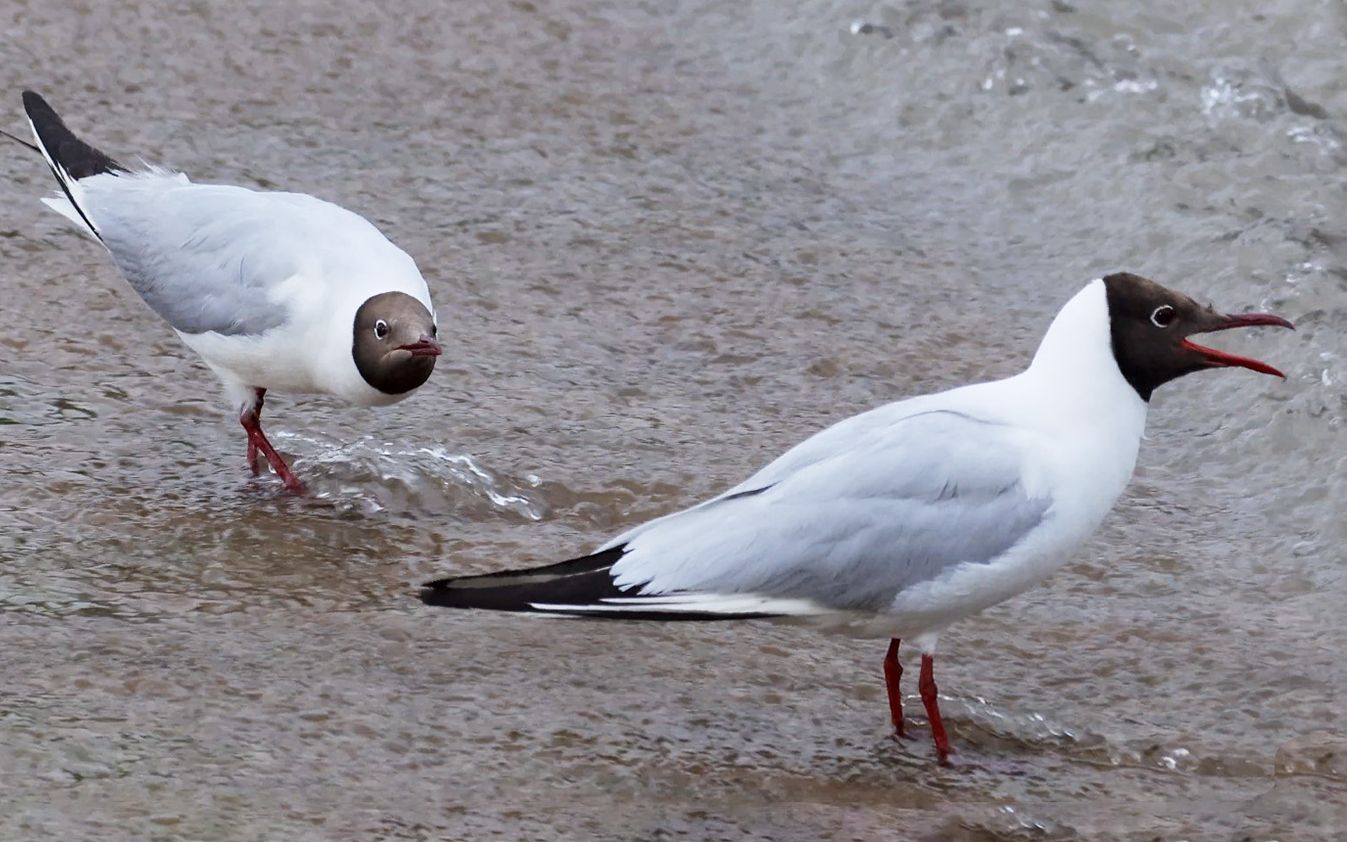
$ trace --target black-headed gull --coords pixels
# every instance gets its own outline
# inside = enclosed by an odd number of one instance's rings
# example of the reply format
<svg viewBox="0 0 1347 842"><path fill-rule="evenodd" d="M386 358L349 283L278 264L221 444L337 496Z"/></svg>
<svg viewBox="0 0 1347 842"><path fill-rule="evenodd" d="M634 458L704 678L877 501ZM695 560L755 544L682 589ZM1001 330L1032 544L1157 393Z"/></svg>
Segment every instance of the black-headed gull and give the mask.
<svg viewBox="0 0 1347 842"><path fill-rule="evenodd" d="M254 191L242 187L191 183L185 174L153 166L133 172L75 136L40 95L27 90L22 100L37 143L63 193L43 201L103 244L131 286L219 376L247 434L249 467L257 474L259 450L292 492L303 488L261 430L260 414L268 390L333 395L361 405L388 405L409 396L429 378L441 349L428 288L411 257L388 241L368 220L336 205L305 194Z"/></svg>
<svg viewBox="0 0 1347 842"><path fill-rule="evenodd" d="M1027 370L1012 377L892 403L835 424L797 445L746 481L709 501L629 529L589 555L543 567L445 579L426 584L420 598L431 605L626 619L689 620L801 617L866 636L891 638L884 669L893 727L904 734L897 656L900 638L911 638L922 654L919 688L942 763L950 751L938 705L932 665L937 634L952 623L1028 589L1062 564L1096 529L1131 478L1152 391L1168 381L1204 369L1235 366L1282 377L1271 365L1194 344L1191 335L1254 325L1292 326L1280 317L1262 314L1224 315L1140 276L1122 273L1093 281L1061 308Z"/></svg>

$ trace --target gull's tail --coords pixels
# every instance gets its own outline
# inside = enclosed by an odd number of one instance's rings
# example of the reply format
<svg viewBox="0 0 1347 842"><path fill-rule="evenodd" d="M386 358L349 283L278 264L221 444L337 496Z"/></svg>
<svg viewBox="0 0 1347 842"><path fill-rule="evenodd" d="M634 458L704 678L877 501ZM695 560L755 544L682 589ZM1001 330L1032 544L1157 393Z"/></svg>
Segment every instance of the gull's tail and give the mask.
<svg viewBox="0 0 1347 842"><path fill-rule="evenodd" d="M478 608L501 611L526 612L577 617L644 620L711 620L764 618L793 612L771 609L785 607L750 595L681 594L641 595L638 587L620 588L614 582L612 568L627 548L619 546L582 557L546 566L480 575L448 578L426 583L419 594L425 604L455 608Z"/></svg>
<svg viewBox="0 0 1347 842"><path fill-rule="evenodd" d="M104 153L81 140L69 129L51 106L38 94L32 91L23 91L22 100L39 150L43 155L57 180L65 197L43 198L43 202L100 240L101 236L86 212L80 180L101 174L126 172L125 168Z"/></svg>

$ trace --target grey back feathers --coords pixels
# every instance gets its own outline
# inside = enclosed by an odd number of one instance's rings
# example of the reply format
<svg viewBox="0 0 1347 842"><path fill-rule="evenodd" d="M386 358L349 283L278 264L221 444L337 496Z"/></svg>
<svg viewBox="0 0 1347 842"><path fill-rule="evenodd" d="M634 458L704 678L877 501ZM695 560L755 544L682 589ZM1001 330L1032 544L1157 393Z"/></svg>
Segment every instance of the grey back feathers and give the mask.
<svg viewBox="0 0 1347 842"><path fill-rule="evenodd" d="M120 178L115 193L97 184L86 185L85 192L90 215L97 221L103 241L128 282L154 311L181 333L196 334L211 331L226 335L256 335L281 325L287 316L270 297L273 288L302 270L293 248L283 246L286 226L275 215L274 201L265 201L274 194L258 194L239 187L190 185L183 177L181 185L191 187L190 193L156 184L167 176L132 176ZM302 218L296 213L295 227L302 226Z"/></svg>
<svg viewBox="0 0 1347 842"><path fill-rule="evenodd" d="M82 182L86 205L118 267L147 304L179 331L190 334L212 331L228 335L255 335L282 325L289 316L274 299L278 287L298 274L314 279L364 272L373 277L419 276L411 258L387 241L368 221L338 206L305 194L253 191L235 186L191 184L185 176L148 173L116 177L101 176Z"/></svg>
<svg viewBox="0 0 1347 842"><path fill-rule="evenodd" d="M933 411L894 417L895 404L846 420L801 443L746 482L716 499L637 527L604 545L594 555L557 565L429 583L421 599L435 605L545 611L622 618L710 619L796 613L803 602L823 612L883 611L906 589L936 580L962 565L992 563L1049 519L1053 500L1027 494L1022 478L1022 451L1008 428L956 411Z"/></svg>
<svg viewBox="0 0 1347 842"><path fill-rule="evenodd" d="M786 475L760 493L747 495L739 491L660 521L629 539L627 554L613 566L617 585L639 584L641 595L684 591L806 599L835 610L883 610L902 590L937 578L962 563L990 563L1021 540L1044 520L1053 501L1028 495L1022 483L1019 451L1003 428L960 413L940 411L914 415L890 427L885 443L862 442Z"/></svg>
<svg viewBox="0 0 1347 842"><path fill-rule="evenodd" d="M374 278L413 278L422 284L414 262L365 219L338 206L304 194L254 191L235 186L194 184L183 174L156 168L130 173L100 151L76 138L40 96L29 92L23 96L36 136L70 205L59 199L45 200L55 209L85 226L103 242L126 279L152 309L183 334L257 335L282 326L290 316L277 300L276 291L297 274L312 278L366 274Z"/></svg>

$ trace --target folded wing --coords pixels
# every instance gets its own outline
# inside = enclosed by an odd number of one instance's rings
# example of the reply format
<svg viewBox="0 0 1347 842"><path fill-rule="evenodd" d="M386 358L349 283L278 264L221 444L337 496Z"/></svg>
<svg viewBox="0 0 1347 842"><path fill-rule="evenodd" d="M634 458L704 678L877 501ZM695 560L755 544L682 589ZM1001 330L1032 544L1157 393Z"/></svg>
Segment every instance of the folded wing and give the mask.
<svg viewBox="0 0 1347 842"><path fill-rule="evenodd" d="M471 577L481 591L494 587L520 587L514 609L617 617L675 615L684 618L881 611L904 589L935 579L963 564L990 564L1039 526L1049 514L1052 500L1027 493L1023 476L1021 446L1009 428L953 411L930 411L879 424L853 426L856 436L828 435L830 450L815 449L788 470L768 466L756 476L766 484L745 488L626 533L587 558L542 569L500 574L484 589L483 577ZM429 585L424 598L449 591L461 580L447 580ZM458 593L460 607L473 607L474 594Z"/></svg>
<svg viewBox="0 0 1347 842"><path fill-rule="evenodd" d="M367 220L338 206L304 194L254 191L234 186L193 184L185 175L153 166L133 172L75 136L41 96L27 91L22 97L39 147L57 179L62 194L43 201L104 243L129 283L155 312L184 334L257 335L283 324L288 316L278 290L297 275L305 275L309 297L337 293L347 283L370 295L390 289L403 289L430 306L425 283L411 258L391 243Z"/></svg>

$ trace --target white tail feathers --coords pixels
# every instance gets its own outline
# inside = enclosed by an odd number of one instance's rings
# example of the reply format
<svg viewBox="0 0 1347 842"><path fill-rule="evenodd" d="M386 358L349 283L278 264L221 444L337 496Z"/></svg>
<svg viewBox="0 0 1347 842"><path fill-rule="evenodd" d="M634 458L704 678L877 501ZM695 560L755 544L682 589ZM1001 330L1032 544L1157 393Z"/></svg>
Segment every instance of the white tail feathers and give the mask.
<svg viewBox="0 0 1347 842"><path fill-rule="evenodd" d="M664 595L603 598L596 602L570 605L565 604L529 603L534 610L546 612L620 615L626 613L649 614L704 614L709 616L757 614L779 616L810 616L829 612L811 600L769 597L755 594L728 594L680 593Z"/></svg>
<svg viewBox="0 0 1347 842"><path fill-rule="evenodd" d="M63 196L43 197L40 201L48 207L77 225L83 232L96 239L100 239L98 233L94 230L81 212L73 205L69 199Z"/></svg>

